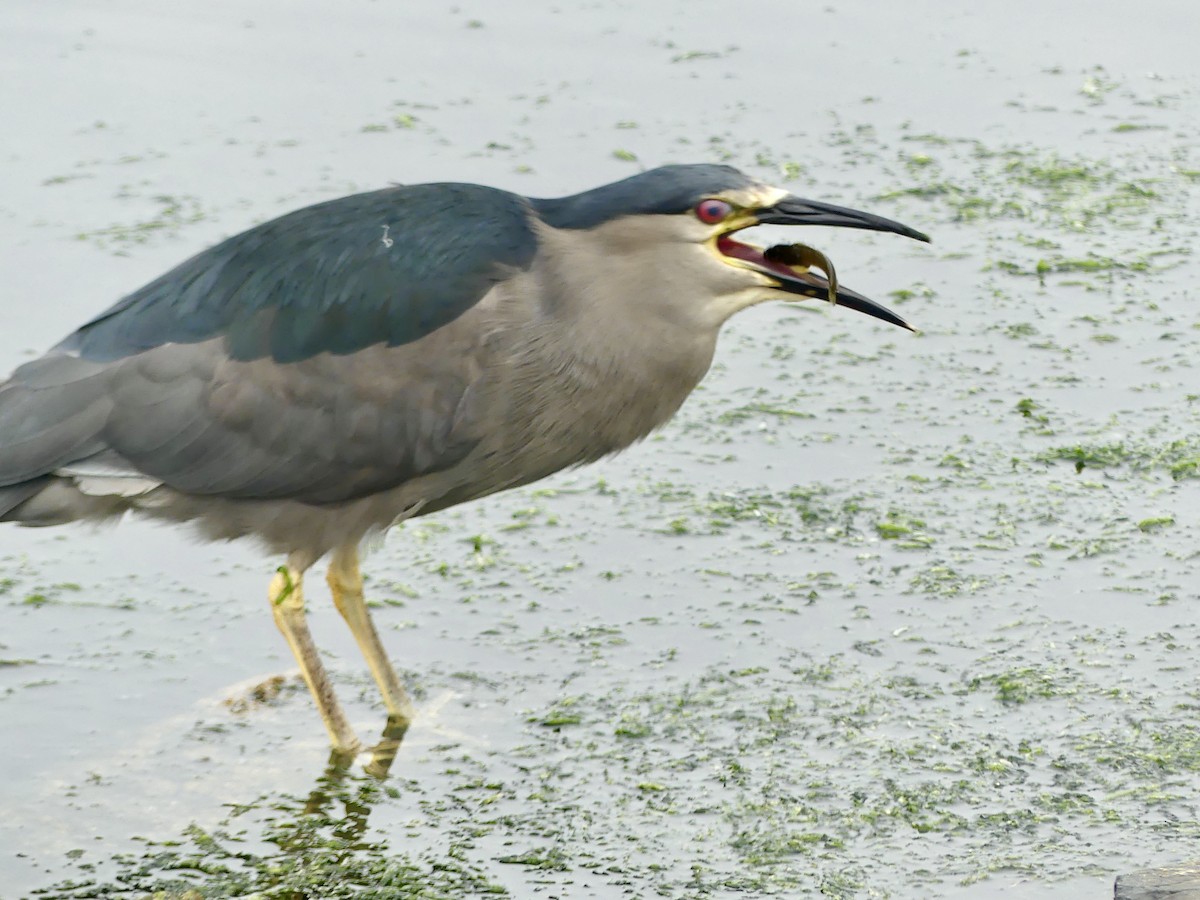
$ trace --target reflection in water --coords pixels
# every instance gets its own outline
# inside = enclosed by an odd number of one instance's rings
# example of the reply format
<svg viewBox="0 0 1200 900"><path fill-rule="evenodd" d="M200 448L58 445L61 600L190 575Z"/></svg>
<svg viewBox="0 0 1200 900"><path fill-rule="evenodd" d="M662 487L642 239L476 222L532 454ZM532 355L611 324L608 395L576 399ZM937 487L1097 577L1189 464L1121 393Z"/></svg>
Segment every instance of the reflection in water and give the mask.
<svg viewBox="0 0 1200 900"><path fill-rule="evenodd" d="M286 852L303 854L308 852L310 828L301 827L321 822L329 828L330 836L343 843L347 849L364 849L363 838L372 806L380 796L377 785L353 775L352 770L357 754L333 749L325 770L303 804L303 818L294 823L280 823L279 847ZM408 723L397 726L390 716L381 743L371 749L371 759L363 768L372 778L380 780L385 778L394 760ZM343 806L341 815L333 808L339 803Z"/></svg>
<svg viewBox="0 0 1200 900"><path fill-rule="evenodd" d="M378 796L378 792L360 791L352 792L347 789L347 783L358 754L334 749L331 753L325 771L318 779L316 785L304 804L303 811L305 815L319 815L331 822L335 835L349 842L357 841L365 831L372 800ZM390 714L379 742L369 750L371 758L364 766L364 771L373 778L382 781L387 777L411 721ZM341 819L331 816L329 809L334 800L344 803L344 815Z"/></svg>
<svg viewBox="0 0 1200 900"><path fill-rule="evenodd" d="M389 715L379 743L371 749L371 760L366 764L365 769L369 774L380 779L386 778L394 761L400 746L407 731L412 721L393 715Z"/></svg>
<svg viewBox="0 0 1200 900"><path fill-rule="evenodd" d="M40 900L78 900L83 897L105 900L126 900L131 896L156 896L167 900L258 895L298 900L309 897L456 897L494 894L502 890L476 867L447 852L440 840L417 848L409 831L403 846L393 847L383 829L368 833L371 811L383 802L420 803L421 791L417 781L401 794L385 782L408 726L390 718L362 773L355 771L356 755L334 752L306 798L266 794L246 803L226 802L232 813L212 829L191 825L180 835L159 836L140 854L117 854L106 862L72 863L76 876L36 892Z"/></svg>
<svg viewBox="0 0 1200 900"><path fill-rule="evenodd" d="M379 742L367 751L370 755L370 760L364 764L364 770L370 775L381 780L386 779L412 721L395 715L389 715ZM332 772L347 773L361 753L357 751L344 751L335 748L331 751L326 773L318 782L318 792L322 780Z"/></svg>

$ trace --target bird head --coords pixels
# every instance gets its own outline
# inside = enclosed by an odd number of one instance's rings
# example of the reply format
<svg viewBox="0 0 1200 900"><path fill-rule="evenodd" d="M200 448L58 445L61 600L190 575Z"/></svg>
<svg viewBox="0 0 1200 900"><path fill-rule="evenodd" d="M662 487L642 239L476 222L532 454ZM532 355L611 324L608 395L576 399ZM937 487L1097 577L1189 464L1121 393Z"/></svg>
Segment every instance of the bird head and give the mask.
<svg viewBox="0 0 1200 900"><path fill-rule="evenodd" d="M606 256L622 258L624 271L637 273L643 287L651 274L672 287L669 296L707 299L709 314L719 322L741 309L764 301L821 298L911 330L917 330L892 311L839 284L832 263L823 253L803 243L785 244L764 248L734 236L757 225L820 225L888 232L927 242L929 237L903 224L869 213L798 197L783 189L761 183L730 167L704 164L663 166L593 190L565 198L533 201L541 220L559 229L585 229Z"/></svg>

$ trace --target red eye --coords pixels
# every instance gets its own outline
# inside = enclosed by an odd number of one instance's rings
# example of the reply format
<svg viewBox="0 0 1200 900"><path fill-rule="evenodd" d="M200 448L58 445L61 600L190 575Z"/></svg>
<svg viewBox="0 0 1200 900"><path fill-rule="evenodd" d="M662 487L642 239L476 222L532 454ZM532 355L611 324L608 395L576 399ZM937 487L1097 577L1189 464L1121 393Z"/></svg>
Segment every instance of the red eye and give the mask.
<svg viewBox="0 0 1200 900"><path fill-rule="evenodd" d="M696 206L695 213L700 220L707 224L716 224L728 218L733 213L733 206L728 202L718 199L704 199Z"/></svg>

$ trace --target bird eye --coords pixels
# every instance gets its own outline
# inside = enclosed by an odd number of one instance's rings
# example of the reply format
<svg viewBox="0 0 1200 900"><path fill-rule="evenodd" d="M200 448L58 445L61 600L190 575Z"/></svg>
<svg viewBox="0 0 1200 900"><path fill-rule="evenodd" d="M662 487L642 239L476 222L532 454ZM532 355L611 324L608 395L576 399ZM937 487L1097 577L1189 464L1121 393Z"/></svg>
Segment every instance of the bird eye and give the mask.
<svg viewBox="0 0 1200 900"><path fill-rule="evenodd" d="M695 208L695 213L700 220L707 224L716 224L728 218L733 213L733 205L723 200L710 198L701 201Z"/></svg>

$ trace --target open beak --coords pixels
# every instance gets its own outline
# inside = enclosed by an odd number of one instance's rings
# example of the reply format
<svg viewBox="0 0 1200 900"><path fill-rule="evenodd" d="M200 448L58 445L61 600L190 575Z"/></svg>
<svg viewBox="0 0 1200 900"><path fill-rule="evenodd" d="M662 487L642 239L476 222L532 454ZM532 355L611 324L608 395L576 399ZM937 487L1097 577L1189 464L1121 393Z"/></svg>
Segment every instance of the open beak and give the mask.
<svg viewBox="0 0 1200 900"><path fill-rule="evenodd" d="M772 274L779 282L780 289L803 296L828 300L832 303L850 308L914 332L919 331L903 318L885 307L838 283L836 273L830 260L822 253L804 244L774 245L766 249L763 254ZM812 271L813 267L823 269L825 277Z"/></svg>
<svg viewBox="0 0 1200 900"><path fill-rule="evenodd" d="M727 233L717 237L717 249L725 256L740 260L774 279L779 289L794 294L828 300L915 332L916 328L895 313L854 291L839 285L832 263L823 253L803 244L776 245L765 250L735 240ZM928 236L898 222L868 213L788 195L769 208L758 210L747 224L814 225L854 228L894 233L929 243ZM813 267L822 270L825 276L812 272Z"/></svg>

